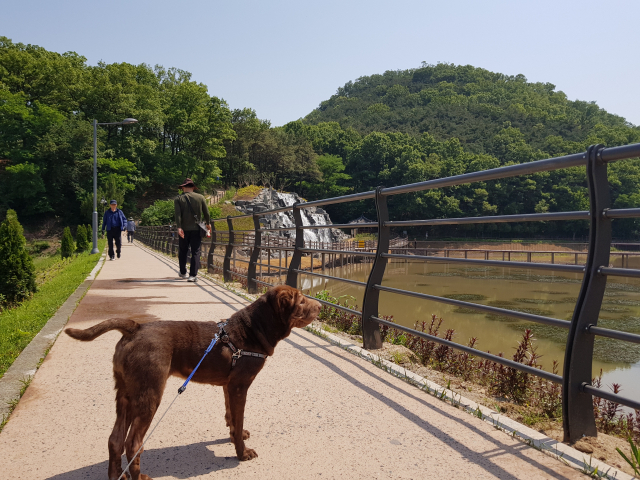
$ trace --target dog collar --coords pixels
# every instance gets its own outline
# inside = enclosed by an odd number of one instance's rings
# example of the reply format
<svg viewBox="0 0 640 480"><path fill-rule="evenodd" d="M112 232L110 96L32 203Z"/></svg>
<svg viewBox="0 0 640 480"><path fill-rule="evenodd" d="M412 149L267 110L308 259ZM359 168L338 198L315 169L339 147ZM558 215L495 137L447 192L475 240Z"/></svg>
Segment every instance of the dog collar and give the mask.
<svg viewBox="0 0 640 480"><path fill-rule="evenodd" d="M236 364L237 360L242 356L247 356L261 358L266 359L267 355L259 353L253 352L249 352L241 349L237 349L232 343L228 334L224 329L227 323L225 322L217 324L220 329L219 335L220 341L227 345L231 349L233 353L232 358L232 369Z"/></svg>

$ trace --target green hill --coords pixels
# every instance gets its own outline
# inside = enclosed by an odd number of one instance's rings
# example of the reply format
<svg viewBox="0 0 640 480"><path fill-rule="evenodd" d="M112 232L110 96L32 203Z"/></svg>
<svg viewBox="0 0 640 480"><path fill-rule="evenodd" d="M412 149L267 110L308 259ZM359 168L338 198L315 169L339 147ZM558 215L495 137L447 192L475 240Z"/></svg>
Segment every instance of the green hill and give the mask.
<svg viewBox="0 0 640 480"><path fill-rule="evenodd" d="M640 141L640 128L630 124L623 118L607 112L593 102L571 101L551 83L531 83L522 75L510 76L471 66L459 66L441 63L408 70L388 71L381 75L364 76L346 84L305 118L305 122L312 124L335 121L345 128L351 127L363 135L372 132L400 132L417 135L427 132L438 140L458 138L468 152L489 153L504 162L521 162L578 151L593 138L605 138L610 145Z"/></svg>

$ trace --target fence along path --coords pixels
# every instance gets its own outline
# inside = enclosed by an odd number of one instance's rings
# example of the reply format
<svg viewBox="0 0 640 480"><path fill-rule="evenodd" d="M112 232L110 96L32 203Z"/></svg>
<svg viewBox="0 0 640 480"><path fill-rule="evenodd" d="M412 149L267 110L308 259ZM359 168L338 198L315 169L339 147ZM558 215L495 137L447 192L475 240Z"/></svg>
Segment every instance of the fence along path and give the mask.
<svg viewBox="0 0 640 480"><path fill-rule="evenodd" d="M572 443L585 436L597 436L591 396L604 398L635 409L640 409L640 400L617 395L591 385L594 336L598 335L626 342L640 343L640 335L598 327L598 319L608 277L640 277L640 269L609 268L611 253L611 221L620 218L640 218L640 208L611 209L607 167L610 162L640 157L640 143L606 149L601 145L590 146L586 152L388 188L379 187L373 191L302 203L263 212L214 220L212 224L214 233L206 259L209 271L222 273L225 280L240 279L252 293L269 283L256 277L256 267L261 264L264 233L295 231L295 244L290 247L281 247L288 261L282 269L288 285L298 286L298 275L308 275L347 282L365 287L362 312L343 307L337 307L361 316L364 345L368 350L381 347L380 325L387 325L465 352L468 347L409 328L390 323L378 316L379 293L383 292L440 302L542 324L550 325L568 330L563 376L558 375L473 349L472 354L562 385L564 440ZM383 286L382 282L387 263L391 259L431 262L450 262L571 272L583 274L582 286L575 305L572 321L568 321ZM578 220L590 222L590 232L585 265L565 265L401 254L391 252L391 229L412 226L548 221ZM461 218L451 218L393 221L388 218L387 201L389 196L561 169L586 166L590 210ZM358 224L358 227L378 227L378 241L374 252L344 252L314 248L305 245L303 231L310 228L352 228L354 225L303 225L300 210L304 208L357 201L374 198L377 212L377 222ZM302 269L302 256L318 254L358 255L372 259L373 265L367 282L344 279ZM235 243L236 233L252 233L254 239L245 274L231 268L231 260L238 248L248 248L247 244ZM296 226L277 229L261 229L260 216L291 210ZM140 228L144 242L158 246L167 245L167 238L157 234L163 230L152 227ZM248 217L253 217L254 230L234 231L233 221ZM216 222L226 222L228 231L221 233L215 232ZM168 233L171 227L159 227ZM224 254L217 246L226 248Z"/></svg>
<svg viewBox="0 0 640 480"><path fill-rule="evenodd" d="M495 429L491 425L405 383L361 359L305 331L297 329L279 344L248 392L245 426L252 434L246 444L258 452L259 458L239 463L224 420L224 401L221 388L191 383L185 393L180 396L145 447L141 460L143 472L153 478L200 479L351 478L355 479L442 478L499 478L508 479L583 478L577 471ZM107 478L107 442L115 419L112 362L114 348L122 334L110 331L91 342L80 342L60 334L0 436L0 477L36 480L72 480ZM197 285L179 279L176 262L159 253L124 242L121 260L107 262L69 320L69 326L84 329L108 318L132 318L142 322L162 320L221 320L246 305L247 301L201 278ZM183 380L173 377L169 379L158 415L166 409Z"/></svg>

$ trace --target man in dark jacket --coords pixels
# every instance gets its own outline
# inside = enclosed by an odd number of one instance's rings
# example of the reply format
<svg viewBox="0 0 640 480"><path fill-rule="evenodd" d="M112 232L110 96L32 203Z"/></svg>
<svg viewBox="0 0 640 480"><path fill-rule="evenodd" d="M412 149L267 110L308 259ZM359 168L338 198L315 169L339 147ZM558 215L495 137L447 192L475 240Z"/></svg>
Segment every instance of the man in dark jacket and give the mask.
<svg viewBox="0 0 640 480"><path fill-rule="evenodd" d="M121 252L121 236L127 225L127 221L125 216L121 210L117 208L117 200L111 200L110 205L110 209L104 213L102 227L102 232L107 231L107 235L109 248L108 252L110 260L114 260L114 253L113 244L115 240L117 257L120 258Z"/></svg>
<svg viewBox="0 0 640 480"><path fill-rule="evenodd" d="M195 193L196 186L189 177L180 187L183 191L183 194L177 197L174 202L175 210L175 217L179 238L179 258L180 278L187 278L191 282L196 282L200 259L201 236L200 229L197 222L204 221L209 231L211 230L209 210L205 199L202 195ZM191 258L189 275L187 275L186 265L187 255L189 247L191 247Z"/></svg>

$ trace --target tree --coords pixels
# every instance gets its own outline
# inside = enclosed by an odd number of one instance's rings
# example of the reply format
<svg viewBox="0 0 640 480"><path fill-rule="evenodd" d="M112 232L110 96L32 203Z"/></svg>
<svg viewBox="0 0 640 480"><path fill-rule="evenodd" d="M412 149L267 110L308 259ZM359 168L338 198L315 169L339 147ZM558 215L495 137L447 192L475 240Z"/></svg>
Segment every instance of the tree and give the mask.
<svg viewBox="0 0 640 480"><path fill-rule="evenodd" d="M165 201L161 200L156 200L154 204L146 208L141 215L141 225L168 225L174 223L175 219L175 212L174 201L170 200Z"/></svg>
<svg viewBox="0 0 640 480"><path fill-rule="evenodd" d="M0 300L4 303L12 303L19 302L27 298L36 291L35 270L33 262L26 249L26 240L23 234L23 229L14 210L8 210L5 219L0 226Z"/></svg>
<svg viewBox="0 0 640 480"><path fill-rule="evenodd" d="M76 250L76 247L69 227L65 227L63 231L63 235L61 241L61 247L60 249L62 258L67 258L73 255Z"/></svg>
<svg viewBox="0 0 640 480"><path fill-rule="evenodd" d="M76 233L76 241L77 251L80 252L86 251L90 245L89 240L87 237L87 231L84 225L78 225Z"/></svg>

